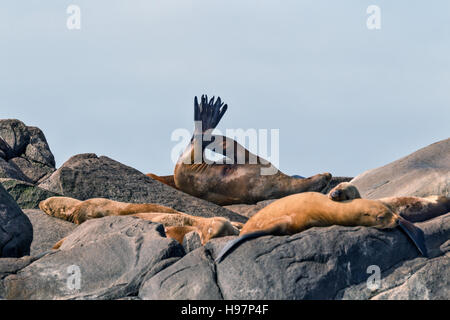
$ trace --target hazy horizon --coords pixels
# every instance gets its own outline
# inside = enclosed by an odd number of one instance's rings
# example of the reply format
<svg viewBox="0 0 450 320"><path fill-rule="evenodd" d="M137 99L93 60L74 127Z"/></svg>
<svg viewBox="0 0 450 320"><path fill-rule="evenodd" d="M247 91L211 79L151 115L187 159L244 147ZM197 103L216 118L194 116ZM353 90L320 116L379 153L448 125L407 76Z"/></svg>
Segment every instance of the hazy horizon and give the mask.
<svg viewBox="0 0 450 320"><path fill-rule="evenodd" d="M448 21L449 3L442 1L430 3L415 1L304 1L233 0L229 1L186 0L132 1L48 1L44 4L34 0L25 5L10 1L0 4L0 72L0 119L15 118L42 129L59 166L75 154L90 153L107 156L146 173L172 174L171 150L178 143L170 140L172 132L178 128L193 129L193 99L195 95L220 96L229 107L217 129L280 129L280 169L285 173L306 176L327 171L336 176L353 176L396 160L432 143L449 138L450 108L450 25ZM366 8L373 3L381 7L381 30L368 30ZM81 30L68 30L66 9L71 3L81 8Z"/></svg>

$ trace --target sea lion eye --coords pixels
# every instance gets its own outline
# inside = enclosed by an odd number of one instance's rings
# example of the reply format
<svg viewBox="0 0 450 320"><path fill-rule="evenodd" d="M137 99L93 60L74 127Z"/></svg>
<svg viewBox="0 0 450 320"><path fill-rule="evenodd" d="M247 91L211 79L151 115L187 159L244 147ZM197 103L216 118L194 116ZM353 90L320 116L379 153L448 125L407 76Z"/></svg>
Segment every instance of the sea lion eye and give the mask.
<svg viewBox="0 0 450 320"><path fill-rule="evenodd" d="M384 215L378 215L377 218L378 221L382 221L385 217Z"/></svg>

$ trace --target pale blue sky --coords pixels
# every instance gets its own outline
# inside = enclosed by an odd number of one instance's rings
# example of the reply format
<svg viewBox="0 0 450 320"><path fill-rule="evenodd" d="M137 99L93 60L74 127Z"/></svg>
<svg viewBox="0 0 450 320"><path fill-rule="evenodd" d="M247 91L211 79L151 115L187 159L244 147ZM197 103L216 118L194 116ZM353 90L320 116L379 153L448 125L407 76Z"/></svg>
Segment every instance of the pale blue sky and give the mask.
<svg viewBox="0 0 450 320"><path fill-rule="evenodd" d="M0 3L0 118L17 118L44 131L59 165L75 154L89 152L106 155L145 172L169 175L173 170L170 153L175 144L169 139L174 128L193 128L193 96L205 93L222 97L230 107L218 128L280 129L280 169L289 174L307 175L328 171L335 175L356 175L368 169L386 164L419 148L450 136L450 1L397 1L202 0L153 0L131 1L75 0L19 1L7 0ZM81 7L81 30L71 31L66 29L67 8L71 3ZM381 7L381 30L368 30L366 9L371 3Z"/></svg>

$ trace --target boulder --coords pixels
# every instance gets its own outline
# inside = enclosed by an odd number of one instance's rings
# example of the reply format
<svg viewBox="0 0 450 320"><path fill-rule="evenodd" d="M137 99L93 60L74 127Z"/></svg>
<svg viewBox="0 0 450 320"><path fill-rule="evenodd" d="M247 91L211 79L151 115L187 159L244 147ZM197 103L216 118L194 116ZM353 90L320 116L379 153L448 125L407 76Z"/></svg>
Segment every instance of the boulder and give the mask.
<svg viewBox="0 0 450 320"><path fill-rule="evenodd" d="M52 249L52 248L58 241L72 233L76 229L77 225L60 219L49 216L40 210L30 209L25 209L23 211L29 219L33 227L33 240L31 244L30 251L30 256L38 256Z"/></svg>
<svg viewBox="0 0 450 320"><path fill-rule="evenodd" d="M184 236L183 241L183 247L186 253L188 253L202 246L201 239L199 233L194 231L191 231Z"/></svg>
<svg viewBox="0 0 450 320"><path fill-rule="evenodd" d="M30 253L30 247L33 237L33 231L32 226L29 220L5 189L0 184L0 257L21 257Z"/></svg>
<svg viewBox="0 0 450 320"><path fill-rule="evenodd" d="M19 169L27 179L23 181L29 181L34 184L38 182L42 179L49 176L56 170L54 167L50 167L44 164L38 162L32 161L26 158L20 157L16 157L9 160L8 163Z"/></svg>
<svg viewBox="0 0 450 320"><path fill-rule="evenodd" d="M27 127L22 121L11 119L6 120L0 120L0 178L10 178L32 183L36 184L39 180L48 176L56 170L54 157L50 150L49 146L43 133L39 128L33 127Z"/></svg>
<svg viewBox="0 0 450 320"><path fill-rule="evenodd" d="M8 159L12 157L13 157L13 152L7 143L0 137L0 158L7 160Z"/></svg>
<svg viewBox="0 0 450 320"><path fill-rule="evenodd" d="M136 296L142 281L146 276L151 277L179 259L184 253L183 247L174 240L165 237L163 226L133 217L120 217L116 216L90 220L82 224L71 234L65 240L60 249L46 255L14 274L10 275L4 279L4 295L6 299L118 299L130 296Z"/></svg>
<svg viewBox="0 0 450 320"><path fill-rule="evenodd" d="M399 265L382 273L379 285L373 288L369 287L366 282L346 288L339 293L338 297L343 299L360 300L364 299L379 300L448 300L450 296L450 255L448 251L447 254L433 259L419 258L403 262Z"/></svg>
<svg viewBox="0 0 450 320"><path fill-rule="evenodd" d="M26 182L31 182L14 163L9 163L5 160L1 158L0 159L0 178L5 179L11 179L20 180Z"/></svg>
<svg viewBox="0 0 450 320"><path fill-rule="evenodd" d="M450 196L450 139L446 139L423 148L409 155L382 167L367 171L356 177L351 181L359 190L363 198L376 199L384 197L399 196L416 196L423 197L431 195L443 195Z"/></svg>
<svg viewBox="0 0 450 320"><path fill-rule="evenodd" d="M313 228L292 236L266 236L244 242L217 264L213 260L227 242L235 238L234 236L214 239L204 246L193 251L166 269L145 281L138 292L141 299L189 299L193 298L238 300L259 299L331 299L358 298L435 298L442 297L449 298L447 280L441 281L448 273L448 256L450 249L450 213L429 221L417 224L424 231L430 259L421 257L416 248L400 229L380 230L374 228L333 226L324 228ZM373 273L368 272L370 266L377 266L382 274L385 291L370 295L357 292L363 292L368 279ZM405 271L415 264L414 277L405 276ZM422 286L419 291L415 286L418 282ZM425 264L426 268L420 268L420 263Z"/></svg>
<svg viewBox="0 0 450 320"><path fill-rule="evenodd" d="M183 258L146 281L139 290L139 298L146 300L182 300L186 299L199 300L216 300L223 299L219 288L216 283L215 266L210 256L210 253L202 247L190 253Z"/></svg>
<svg viewBox="0 0 450 320"><path fill-rule="evenodd" d="M30 136L29 144L27 146L25 150L24 157L32 161L43 164L51 168L55 168L55 159L50 149L45 136L43 132L39 128L35 127L28 127L28 131Z"/></svg>
<svg viewBox="0 0 450 320"><path fill-rule="evenodd" d="M170 187L158 181L152 179L137 170L104 156L98 157L94 154L81 154L71 158L65 163L46 180L39 184L41 188L66 196L82 200L99 197L123 202L142 203L155 203L167 206L192 215L207 217L222 216L234 221L245 222L247 218L209 202L194 197Z"/></svg>
<svg viewBox="0 0 450 320"><path fill-rule="evenodd" d="M33 262L35 259L29 256L26 256L21 258L0 258L0 300L4 299L5 293L5 289L3 284L3 280L8 276L17 272Z"/></svg>
<svg viewBox="0 0 450 320"><path fill-rule="evenodd" d="M27 145L29 143L30 137L27 127L24 123L18 120L14 119L6 119L4 120L0 120L0 136L9 147L11 149L13 156L19 156L24 153Z"/></svg>
<svg viewBox="0 0 450 320"><path fill-rule="evenodd" d="M12 179L0 179L0 183L13 198L19 206L23 209L37 209L40 202L48 198L55 196L60 196L60 195L50 191L37 187L33 184L18 180Z"/></svg>

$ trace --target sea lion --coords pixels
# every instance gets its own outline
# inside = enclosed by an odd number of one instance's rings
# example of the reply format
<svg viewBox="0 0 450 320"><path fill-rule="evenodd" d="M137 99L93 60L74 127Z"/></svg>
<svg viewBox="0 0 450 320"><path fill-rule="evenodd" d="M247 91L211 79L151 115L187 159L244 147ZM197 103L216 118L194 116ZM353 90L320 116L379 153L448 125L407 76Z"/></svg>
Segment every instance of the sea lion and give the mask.
<svg viewBox="0 0 450 320"><path fill-rule="evenodd" d="M310 191L315 191L319 192L326 188L331 179L331 173L325 173L302 179L289 176L276 169L274 174L266 175L261 173L275 167L270 162L250 152L237 142L232 139L219 135L212 135L212 131L218 124L227 109L227 105L223 103L220 98L208 100L207 96L202 96L200 104L195 96L194 109L195 131L190 143L178 160L174 172L174 181L177 188L182 191L192 195L220 205L243 204L254 204L262 200L279 198L292 194ZM221 153L233 164L212 162L204 157L204 152L207 148Z"/></svg>
<svg viewBox="0 0 450 320"><path fill-rule="evenodd" d="M65 207L58 209L59 201L56 196L51 200L44 200L40 205L41 210L50 215L54 216L55 211L64 212L57 217L78 224L80 224L89 219L105 217L106 216L115 216L130 215L138 213L147 212L174 213L181 213L178 211L171 208L156 204L144 204L126 203L100 198L95 198L84 201L81 201L70 207L65 206ZM64 198L64 202L70 203L70 198ZM52 208L52 210L48 210L48 208Z"/></svg>
<svg viewBox="0 0 450 320"><path fill-rule="evenodd" d="M155 174L151 173L149 173L145 175L153 179L161 182L173 188L177 189L177 188L175 184L174 177L173 175L163 176L159 176Z"/></svg>
<svg viewBox="0 0 450 320"><path fill-rule="evenodd" d="M382 198L378 200L389 206L394 211L407 220L413 222L422 222L447 213L450 212L450 197L433 195L435 196L421 197L410 196L390 197ZM348 182L343 182L332 189L328 195L331 200L338 201L344 201L354 199L361 198L360 194L356 186Z"/></svg>
<svg viewBox="0 0 450 320"><path fill-rule="evenodd" d="M328 193L328 197L332 200L337 201L343 201L357 199L361 198L361 196L358 189L353 185L349 182L342 182L335 187Z"/></svg>
<svg viewBox="0 0 450 320"><path fill-rule="evenodd" d="M42 211L51 216L62 219L68 220L68 213L70 209L77 205L81 203L82 201L73 198L60 196L58 197L51 197L44 200L39 203L39 207Z"/></svg>
<svg viewBox="0 0 450 320"><path fill-rule="evenodd" d="M251 217L243 227L238 238L228 243L217 257L215 262L220 262L229 251L245 240L265 235L291 235L305 230L312 227L324 227L333 225L374 227L380 229L392 228L400 226L414 242L423 255L427 254L422 231L411 223L407 221L394 212L387 206L379 201L363 199L358 199L342 202L333 201L325 195L315 192L306 192L285 197L270 204Z"/></svg>
<svg viewBox="0 0 450 320"><path fill-rule="evenodd" d="M100 198L95 198L83 201L65 197L52 197L40 203L40 209L47 214L53 216L78 224L90 219L99 218L107 216L120 216L129 215L154 222L163 224L168 232L168 236L177 235L173 237L178 240L183 238L185 233L192 231L197 231L200 235L203 244L207 242L212 238L230 235L237 235L244 224L236 222L232 222L225 218L221 217L217 217L207 218L189 215L171 208L156 204L144 204L126 203ZM63 240L55 244L55 248L59 248ZM176 227L178 229L170 229Z"/></svg>
<svg viewBox="0 0 450 320"><path fill-rule="evenodd" d="M184 235L192 231L196 231L200 236L201 241L204 246L210 239L220 237L239 234L239 229L234 226L228 219L221 217L217 217L207 218L194 216L183 213L175 213L170 214L164 213L139 213L131 215L139 218L157 223L160 223L164 225L166 231L166 235L175 239L182 244Z"/></svg>

